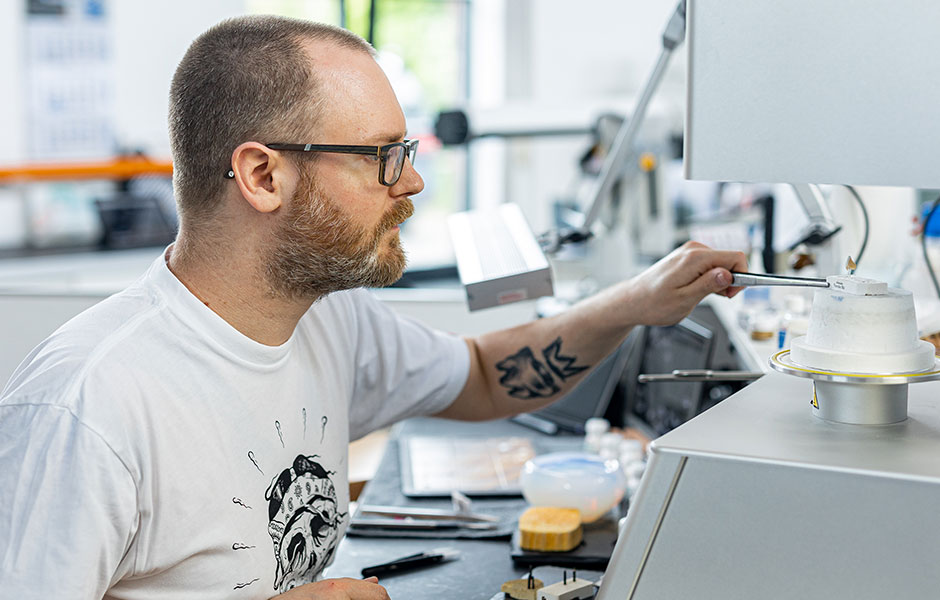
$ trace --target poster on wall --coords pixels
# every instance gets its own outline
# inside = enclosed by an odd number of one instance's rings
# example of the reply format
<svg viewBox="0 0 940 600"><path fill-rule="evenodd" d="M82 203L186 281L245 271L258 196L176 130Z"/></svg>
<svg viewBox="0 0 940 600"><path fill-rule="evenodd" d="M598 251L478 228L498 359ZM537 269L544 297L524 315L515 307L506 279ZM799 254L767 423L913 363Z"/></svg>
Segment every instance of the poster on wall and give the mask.
<svg viewBox="0 0 940 600"><path fill-rule="evenodd" d="M115 138L112 117L114 110L114 82L113 41L105 0L24 0L26 14L25 25L25 83L27 95L27 150L29 160L42 162L59 161L86 161L113 157L115 153Z"/></svg>

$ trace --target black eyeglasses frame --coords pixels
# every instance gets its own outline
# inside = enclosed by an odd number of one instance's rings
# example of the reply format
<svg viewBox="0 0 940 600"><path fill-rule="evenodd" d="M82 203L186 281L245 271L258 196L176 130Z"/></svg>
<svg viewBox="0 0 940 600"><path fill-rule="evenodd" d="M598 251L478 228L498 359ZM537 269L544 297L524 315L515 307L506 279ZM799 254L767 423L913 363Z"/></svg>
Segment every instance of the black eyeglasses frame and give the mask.
<svg viewBox="0 0 940 600"><path fill-rule="evenodd" d="M378 177L379 183L388 187L395 185L399 180L404 167L404 159L406 158L414 164L419 140L413 139L406 139L401 142L392 143L381 146L353 145L273 143L263 145L273 150L288 151L337 153L366 155L379 157L380 162ZM395 147L402 147L405 153L400 166L394 176L393 180L389 182L384 181L389 152ZM230 169L224 176L228 179L234 179L234 172Z"/></svg>

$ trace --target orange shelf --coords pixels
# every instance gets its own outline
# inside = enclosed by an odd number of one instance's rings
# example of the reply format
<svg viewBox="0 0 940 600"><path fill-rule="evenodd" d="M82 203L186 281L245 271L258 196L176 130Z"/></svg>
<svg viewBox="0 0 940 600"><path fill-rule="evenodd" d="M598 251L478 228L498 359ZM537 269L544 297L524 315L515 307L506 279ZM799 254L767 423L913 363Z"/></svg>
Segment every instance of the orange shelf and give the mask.
<svg viewBox="0 0 940 600"><path fill-rule="evenodd" d="M101 162L37 164L12 167L0 167L0 183L31 181L104 179L122 180L141 175L172 175L173 168L171 161L156 161L146 158L130 157Z"/></svg>

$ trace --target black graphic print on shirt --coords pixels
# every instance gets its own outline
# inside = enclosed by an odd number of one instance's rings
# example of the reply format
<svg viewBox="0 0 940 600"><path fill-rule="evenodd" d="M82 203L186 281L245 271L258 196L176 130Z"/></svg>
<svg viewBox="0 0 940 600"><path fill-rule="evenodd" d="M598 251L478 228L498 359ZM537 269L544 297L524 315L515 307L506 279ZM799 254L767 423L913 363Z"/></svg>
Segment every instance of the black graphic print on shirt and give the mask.
<svg viewBox="0 0 940 600"><path fill-rule="evenodd" d="M329 419L324 414L319 418L320 436L308 436L308 410L302 406L297 429L291 425L292 421L274 420L272 431L276 436L275 445L285 448L293 446L299 451L289 466L278 470L268 463L271 459L252 449L246 449L247 460L261 479L260 488L247 494L242 489L230 500L239 511L260 511L258 525L266 530L272 541L275 561L274 590L283 592L306 583L313 582L334 555L339 542L339 532L349 513L340 511L335 486L334 472L323 467L325 460L318 454L307 454L302 450L311 444L323 443ZM238 538L231 545L232 551L250 554L272 552L266 544L255 545ZM261 580L258 573L239 571L232 590L247 590ZM257 558L250 559L249 564L267 564L268 560ZM339 468L345 468L345 455L340 455Z"/></svg>
<svg viewBox="0 0 940 600"><path fill-rule="evenodd" d="M328 564L338 545L338 531L345 514L338 512L336 491L331 477L335 472L326 470L315 460L319 455L297 455L291 465L274 478L265 495L268 502L269 532L272 539L276 561L276 570L274 587L280 594L301 584L312 582L318 573Z"/></svg>

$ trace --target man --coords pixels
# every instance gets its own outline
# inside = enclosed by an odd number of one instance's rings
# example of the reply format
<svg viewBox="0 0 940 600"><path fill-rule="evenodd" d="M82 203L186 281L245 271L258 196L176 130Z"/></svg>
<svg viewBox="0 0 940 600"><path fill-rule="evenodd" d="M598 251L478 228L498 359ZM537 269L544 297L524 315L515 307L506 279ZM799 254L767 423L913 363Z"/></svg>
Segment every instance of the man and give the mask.
<svg viewBox="0 0 940 600"><path fill-rule="evenodd" d="M179 65L171 89L170 128L181 229L177 240L135 285L73 319L33 351L8 384L0 401L0 592L4 597L93 598L269 598L385 598L376 580L314 580L331 560L348 521L347 441L407 416L431 414L465 420L491 419L531 410L561 397L625 337L633 325L676 323L708 292L731 294L729 269L745 269L743 255L687 245L629 282L613 287L557 317L462 341L397 316L358 287L390 285L405 267L397 227L413 213L410 198L424 187L412 163L416 144L405 139L406 123L393 91L365 41L339 29L281 18L257 17L226 21L197 38Z"/></svg>

